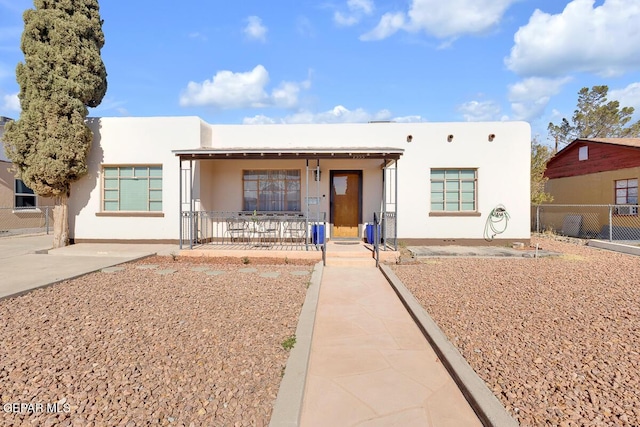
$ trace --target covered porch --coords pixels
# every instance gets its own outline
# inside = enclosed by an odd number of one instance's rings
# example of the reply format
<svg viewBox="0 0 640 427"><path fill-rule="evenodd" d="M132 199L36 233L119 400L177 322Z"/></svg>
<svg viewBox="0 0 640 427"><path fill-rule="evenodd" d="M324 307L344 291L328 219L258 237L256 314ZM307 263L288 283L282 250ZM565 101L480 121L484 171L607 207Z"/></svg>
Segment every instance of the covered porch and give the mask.
<svg viewBox="0 0 640 427"><path fill-rule="evenodd" d="M201 148L173 151L180 161L180 247L186 249L279 251L325 251L327 241L372 241L374 233L382 249L397 249L397 162L404 150L396 148L352 148L232 149Z"/></svg>

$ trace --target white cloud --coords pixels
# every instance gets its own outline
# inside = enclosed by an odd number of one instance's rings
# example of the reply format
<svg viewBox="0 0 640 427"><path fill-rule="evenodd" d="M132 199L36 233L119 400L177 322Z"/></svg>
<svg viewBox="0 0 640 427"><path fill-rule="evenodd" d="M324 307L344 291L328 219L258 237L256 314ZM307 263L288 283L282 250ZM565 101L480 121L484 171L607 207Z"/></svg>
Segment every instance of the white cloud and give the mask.
<svg viewBox="0 0 640 427"><path fill-rule="evenodd" d="M519 0L412 0L408 12L385 13L375 29L363 35L361 40L377 40L388 37L400 29L411 32L423 31L441 39L454 38L467 34L481 34L487 32L498 24L509 6Z"/></svg>
<svg viewBox="0 0 640 427"><path fill-rule="evenodd" d="M615 100L619 101L621 107L632 107L635 109L634 116L640 115L640 82L636 82L628 85L628 86L622 89L610 90L608 94L608 100Z"/></svg>
<svg viewBox="0 0 640 427"><path fill-rule="evenodd" d="M302 111L277 119L262 115L257 115L253 117L248 117L243 120L243 124L273 124L277 123L288 124L305 124L318 123L322 124L349 123L366 123L372 121L391 121L408 123L411 122L422 122L426 120L419 116L407 116L394 118L389 110L384 109L374 113L370 113L361 108L350 110L340 104L332 109L324 112L316 113L306 111Z"/></svg>
<svg viewBox="0 0 640 427"><path fill-rule="evenodd" d="M208 37L203 33L195 31L188 34L188 37L192 39L195 39L203 41L207 41L208 39Z"/></svg>
<svg viewBox="0 0 640 427"><path fill-rule="evenodd" d="M353 11L360 11L369 16L373 12L375 8L374 4L372 0L348 0L347 3L348 8Z"/></svg>
<svg viewBox="0 0 640 427"><path fill-rule="evenodd" d="M407 116L395 117L391 120L399 123L415 123L424 122L427 120L418 115L409 115L411 116Z"/></svg>
<svg viewBox="0 0 640 427"><path fill-rule="evenodd" d="M531 77L509 86L508 98L511 103L511 108L514 114L514 119L521 120L531 121L540 117L544 111L551 97L559 93L563 86L572 79L567 77L554 79Z"/></svg>
<svg viewBox="0 0 640 427"><path fill-rule="evenodd" d="M495 101L477 101L470 101L463 104L458 107L458 111L460 111L466 121L486 121L499 120L501 113L501 108Z"/></svg>
<svg viewBox="0 0 640 427"><path fill-rule="evenodd" d="M273 119L269 117L262 115L257 115L253 117L247 117L243 119L243 124L253 125L266 124L276 124L277 122Z"/></svg>
<svg viewBox="0 0 640 427"><path fill-rule="evenodd" d="M340 11L334 12L334 21L337 25L344 26L351 26L357 24L361 20L363 16L372 14L375 8L374 4L372 0L348 0L347 5L348 13L344 13Z"/></svg>
<svg viewBox="0 0 640 427"><path fill-rule="evenodd" d="M20 112L21 110L20 102L18 97L18 93L14 93L16 94L3 95L3 100L2 109L5 110L11 111Z"/></svg>
<svg viewBox="0 0 640 427"><path fill-rule="evenodd" d="M257 16L251 16L247 18L247 25L244 29L244 33L249 39L264 42L266 42L266 35L268 31L267 27L262 24L262 20Z"/></svg>
<svg viewBox="0 0 640 427"><path fill-rule="evenodd" d="M266 89L269 79L268 71L261 65L257 65L252 71L235 73L227 70L220 71L210 80L206 80L201 83L189 82L186 89L180 97L180 105L184 107L193 106L209 106L223 109L276 107L293 108L297 106L300 91L309 88L311 84L309 79L302 82L283 82L268 95Z"/></svg>
<svg viewBox="0 0 640 427"><path fill-rule="evenodd" d="M595 0L572 0L561 13L554 16L536 9L527 25L520 28L514 36L515 43L505 63L513 72L524 76L533 75L546 76L561 75L573 72L591 72L603 76L619 75L630 70L637 70L640 66L640 32L637 27L640 20L640 2L636 0L605 0L603 4L594 8Z"/></svg>
<svg viewBox="0 0 640 427"><path fill-rule="evenodd" d="M374 41L386 38L390 36L405 26L405 17L404 13L385 13L382 17L377 26L372 30L360 36L360 40L365 41Z"/></svg>
<svg viewBox="0 0 640 427"><path fill-rule="evenodd" d="M310 20L305 16L299 16L296 20L296 29L298 33L302 36L307 37L315 37L315 31L313 26Z"/></svg>

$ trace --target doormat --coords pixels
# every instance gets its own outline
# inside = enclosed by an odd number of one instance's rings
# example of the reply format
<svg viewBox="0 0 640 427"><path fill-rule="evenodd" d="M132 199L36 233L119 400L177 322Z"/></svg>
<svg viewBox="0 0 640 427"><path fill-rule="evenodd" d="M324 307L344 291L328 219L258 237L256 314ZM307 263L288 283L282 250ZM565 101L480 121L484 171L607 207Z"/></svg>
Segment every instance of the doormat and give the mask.
<svg viewBox="0 0 640 427"><path fill-rule="evenodd" d="M360 241L334 241L334 244L339 245L356 245L360 244Z"/></svg>

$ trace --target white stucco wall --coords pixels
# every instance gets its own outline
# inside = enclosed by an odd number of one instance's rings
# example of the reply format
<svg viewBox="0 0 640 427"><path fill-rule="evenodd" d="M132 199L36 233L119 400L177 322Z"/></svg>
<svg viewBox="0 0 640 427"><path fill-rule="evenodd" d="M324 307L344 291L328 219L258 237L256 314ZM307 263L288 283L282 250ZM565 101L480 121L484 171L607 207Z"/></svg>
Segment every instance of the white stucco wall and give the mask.
<svg viewBox="0 0 640 427"><path fill-rule="evenodd" d="M511 218L505 232L497 237L508 239L528 239L530 235L530 154L531 132L529 124L524 122L465 122L461 123L394 123L286 125L215 125L212 131L212 148L244 147L248 148L377 147L401 148L405 150L398 164L398 238L443 239L482 239L489 214L498 204L504 205ZM478 210L481 215L476 217L430 217L430 168L478 168ZM368 221L374 209L379 209L379 196L370 199L372 182L365 177L364 220ZM343 169L358 169L356 159ZM489 134L496 136L489 142ZM450 143L447 135L454 135ZM411 134L411 142L406 141Z"/></svg>
<svg viewBox="0 0 640 427"><path fill-rule="evenodd" d="M155 117L151 118L103 118L92 124L96 135L90 158L90 174L74 185L71 204L72 236L81 239L111 239L160 240L177 239L179 223L179 162L171 150L194 149L199 147L230 148L392 147L406 150L398 162L398 238L441 239L482 239L489 212L499 204L504 204L511 217L506 231L498 237L509 239L528 239L530 235L529 180L531 130L526 122L416 123L392 123L313 125L208 125L196 117ZM102 164L163 164L163 218L95 216L100 211L101 195L100 172ZM204 210L233 211L242 209L242 170L254 168L287 168L293 164L304 172L305 161L229 161L198 161L195 166L196 190L194 195ZM430 204L430 168L478 168L478 209L480 217L429 216ZM380 160L321 160L322 180L320 184L321 210L329 213L329 170L363 169L363 222L368 222L373 212L380 209L381 183ZM315 183L311 182L310 196L316 196ZM492 142L488 140L489 133L496 135ZM407 142L407 135L412 135L412 142ZM310 167L315 168L315 161L310 161ZM454 135L450 143L447 135Z"/></svg>
<svg viewBox="0 0 640 427"><path fill-rule="evenodd" d="M504 233L496 237L510 239L528 239L530 235L530 126L523 122L501 122L497 123L437 123L414 127L412 131L413 141L405 145L405 152L398 164L398 238L464 239L483 239L489 212L499 204L504 205L511 218ZM429 185L431 168L478 168L477 196L479 217L430 217L430 192ZM496 135L492 142L488 140L489 133ZM452 141L448 142L447 135L453 135Z"/></svg>
<svg viewBox="0 0 640 427"><path fill-rule="evenodd" d="M89 158L89 173L72 186L69 214L70 218L70 237L79 240L177 240L179 233L179 161L171 150L174 149L198 147L201 142L201 120L196 117L168 117L128 118L109 118L89 119L89 124L95 135ZM101 165L147 165L149 164L163 164L163 217L105 216L96 216L101 210Z"/></svg>

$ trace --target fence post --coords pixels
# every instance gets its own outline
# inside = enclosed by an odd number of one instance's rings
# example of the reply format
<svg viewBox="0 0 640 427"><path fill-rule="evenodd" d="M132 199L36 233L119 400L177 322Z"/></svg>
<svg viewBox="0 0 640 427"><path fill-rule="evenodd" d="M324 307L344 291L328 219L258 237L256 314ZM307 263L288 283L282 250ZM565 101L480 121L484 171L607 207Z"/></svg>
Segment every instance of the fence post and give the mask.
<svg viewBox="0 0 640 427"><path fill-rule="evenodd" d="M612 242L612 234L613 227L612 218L613 206L611 205L609 205L608 219L609 223L609 242Z"/></svg>
<svg viewBox="0 0 640 427"><path fill-rule="evenodd" d="M539 235L540 231L540 205L537 205L536 208L536 231Z"/></svg>
<svg viewBox="0 0 640 427"><path fill-rule="evenodd" d="M49 206L46 206L45 209L45 223L46 233L48 236L49 232Z"/></svg>

